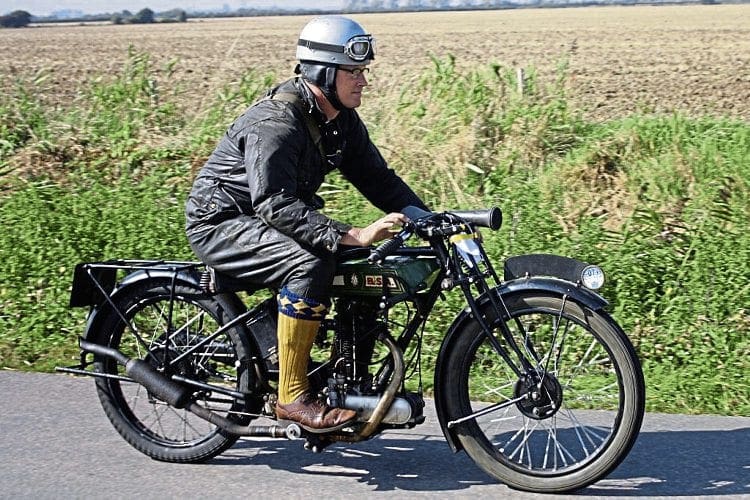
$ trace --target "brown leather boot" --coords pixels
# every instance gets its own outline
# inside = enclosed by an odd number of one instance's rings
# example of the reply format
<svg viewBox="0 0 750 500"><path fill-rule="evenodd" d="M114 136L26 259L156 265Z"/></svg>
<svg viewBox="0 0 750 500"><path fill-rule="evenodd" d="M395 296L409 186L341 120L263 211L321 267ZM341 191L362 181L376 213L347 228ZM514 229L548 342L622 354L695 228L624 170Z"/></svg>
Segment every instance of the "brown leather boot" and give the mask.
<svg viewBox="0 0 750 500"><path fill-rule="evenodd" d="M314 433L322 433L338 430L344 427L357 417L356 411L338 408L332 408L309 393L304 393L290 403L286 404L276 403L276 417L281 420L289 420L298 423L307 430Z"/></svg>

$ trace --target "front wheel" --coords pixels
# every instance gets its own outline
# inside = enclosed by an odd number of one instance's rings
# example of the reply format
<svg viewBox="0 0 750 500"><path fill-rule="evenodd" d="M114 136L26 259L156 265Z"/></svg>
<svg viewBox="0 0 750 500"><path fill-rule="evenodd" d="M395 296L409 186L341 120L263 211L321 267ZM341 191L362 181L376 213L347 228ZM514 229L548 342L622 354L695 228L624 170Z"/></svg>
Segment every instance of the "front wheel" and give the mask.
<svg viewBox="0 0 750 500"><path fill-rule="evenodd" d="M485 308L486 316L499 343L507 349L509 344L500 331L501 321L505 323L527 362L515 371L503 360L475 320L465 323L446 359L448 385L444 383L446 413L444 420L470 457L490 475L516 489L552 493L580 489L602 478L622 461L637 438L644 412L645 392L641 367L630 341L607 313L592 310L566 297L528 292L503 297L507 313L500 316Z"/></svg>

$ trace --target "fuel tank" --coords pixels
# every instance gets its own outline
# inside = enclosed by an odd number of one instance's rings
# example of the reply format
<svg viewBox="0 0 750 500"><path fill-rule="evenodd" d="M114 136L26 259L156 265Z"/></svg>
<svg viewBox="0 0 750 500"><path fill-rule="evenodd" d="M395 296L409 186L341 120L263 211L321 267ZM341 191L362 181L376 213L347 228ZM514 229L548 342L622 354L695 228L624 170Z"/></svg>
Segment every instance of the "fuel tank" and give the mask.
<svg viewBox="0 0 750 500"><path fill-rule="evenodd" d="M332 296L337 297L365 296L380 297L384 295L397 295L402 294L411 295L428 288L434 282L440 267L436 257L430 256L398 255L387 257L380 263L370 264L365 258L350 260L338 264L331 288Z"/></svg>

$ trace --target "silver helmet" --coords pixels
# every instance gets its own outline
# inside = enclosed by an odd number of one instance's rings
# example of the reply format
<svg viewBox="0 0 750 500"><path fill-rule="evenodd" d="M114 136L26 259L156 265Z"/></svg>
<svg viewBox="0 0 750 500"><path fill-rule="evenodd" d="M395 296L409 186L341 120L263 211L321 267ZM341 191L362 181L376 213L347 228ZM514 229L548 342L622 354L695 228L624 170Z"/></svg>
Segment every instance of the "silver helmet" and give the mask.
<svg viewBox="0 0 750 500"><path fill-rule="evenodd" d="M372 35L366 33L360 24L346 17L330 15L317 17L307 23L300 33L296 54L296 58L300 61L318 62L327 64L344 65L357 65L369 64L375 55L375 41Z"/></svg>

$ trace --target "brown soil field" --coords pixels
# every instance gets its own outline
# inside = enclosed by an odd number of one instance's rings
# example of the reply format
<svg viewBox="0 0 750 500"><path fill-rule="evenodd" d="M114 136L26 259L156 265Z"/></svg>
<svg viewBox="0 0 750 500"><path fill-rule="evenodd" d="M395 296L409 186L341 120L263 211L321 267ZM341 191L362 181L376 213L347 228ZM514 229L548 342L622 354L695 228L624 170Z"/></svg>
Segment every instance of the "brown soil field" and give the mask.
<svg viewBox="0 0 750 500"><path fill-rule="evenodd" d="M404 86L430 64L430 54L441 58L452 53L461 67L497 63L509 67L535 68L542 82L553 77L558 63L568 60L567 80L572 98L594 119L605 119L641 111L669 112L677 110L693 115L706 114L728 116L750 121L750 4L718 5L603 7L354 15L376 37L379 51L368 91L375 94L393 86ZM18 77L29 78L41 71L49 72L44 97L63 106L70 105L78 92L90 79L122 71L129 46L149 53L157 68L176 57L179 61L170 81L181 88L186 99L203 99L252 68L263 74L272 70L280 79L292 74L297 34L308 18L287 16L209 20L194 19L185 24L137 25L56 25L0 30L0 88L8 88Z"/></svg>

